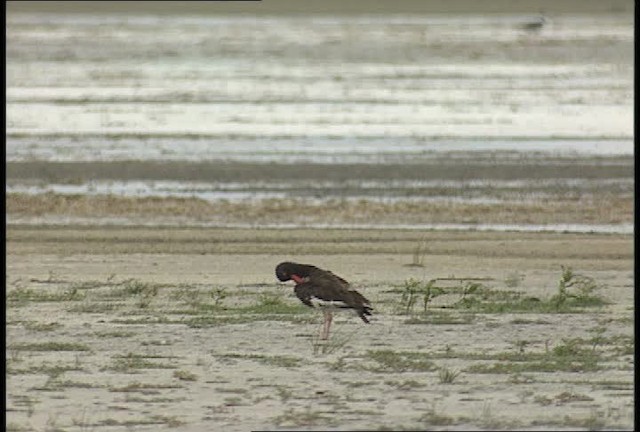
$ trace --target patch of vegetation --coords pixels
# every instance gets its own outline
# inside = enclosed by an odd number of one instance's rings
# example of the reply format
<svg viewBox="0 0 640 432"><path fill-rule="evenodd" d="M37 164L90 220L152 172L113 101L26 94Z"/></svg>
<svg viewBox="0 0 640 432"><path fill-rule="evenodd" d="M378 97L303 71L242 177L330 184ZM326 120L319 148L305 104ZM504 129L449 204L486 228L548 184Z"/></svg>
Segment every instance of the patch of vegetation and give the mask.
<svg viewBox="0 0 640 432"><path fill-rule="evenodd" d="M414 380L410 380L398 381L390 380L383 382L387 385L396 388L396 389L405 391L413 389L421 388L427 385ZM373 384L369 382L363 384L369 385Z"/></svg>
<svg viewBox="0 0 640 432"><path fill-rule="evenodd" d="M422 423L426 423L427 425L434 426L444 426L451 425L456 421L453 417L437 413L435 409L431 409L419 417L418 421Z"/></svg>
<svg viewBox="0 0 640 432"><path fill-rule="evenodd" d="M596 306L601 306L607 303L601 297L595 294L600 288L596 283L594 279L590 277L574 273L570 267L562 266L562 274L558 283L558 293L550 299L550 303L555 305L558 310L568 308Z"/></svg>
<svg viewBox="0 0 640 432"><path fill-rule="evenodd" d="M174 371L173 376L178 379L184 381L197 381L197 375L191 372L182 370L176 370L178 371Z"/></svg>
<svg viewBox="0 0 640 432"><path fill-rule="evenodd" d="M62 327L62 324L55 322L47 323L43 323L35 321L28 321L23 323L24 329L32 331L41 331L43 332L56 330Z"/></svg>
<svg viewBox="0 0 640 432"><path fill-rule="evenodd" d="M137 333L130 331L119 330L115 330L113 331L112 331L95 332L94 335L99 338L126 338L134 336Z"/></svg>
<svg viewBox="0 0 640 432"><path fill-rule="evenodd" d="M424 267L424 261L427 250L427 243L425 239L424 239L417 243L412 252L412 262L405 266L412 267Z"/></svg>
<svg viewBox="0 0 640 432"><path fill-rule="evenodd" d="M53 302L76 301L81 300L85 297L85 293L78 290L78 288L73 286L65 289L57 290L54 292L47 290L36 289L21 286L8 292L6 295L7 306L23 306L30 302Z"/></svg>
<svg viewBox="0 0 640 432"><path fill-rule="evenodd" d="M177 367L173 364L148 361L148 358L167 358L164 357L140 355L129 353L124 356L116 356L112 365L104 369L120 372L129 373L134 373L138 370L143 369L174 369Z"/></svg>
<svg viewBox="0 0 640 432"><path fill-rule="evenodd" d="M536 396L534 399L535 402L545 406L552 404L561 405L572 402L593 401L594 399L589 396L565 391L551 398L541 395Z"/></svg>
<svg viewBox="0 0 640 432"><path fill-rule="evenodd" d="M264 364L288 368L293 367L298 367L302 361L302 359L297 357L273 355L273 356L258 354L243 354L232 353L219 355L216 357L223 359L246 359L256 361Z"/></svg>
<svg viewBox="0 0 640 432"><path fill-rule="evenodd" d="M137 297L137 306L142 309L148 308L153 298L157 296L159 291L159 285L148 283L135 279L130 279L124 283L123 292L129 296Z"/></svg>
<svg viewBox="0 0 640 432"><path fill-rule="evenodd" d="M281 427L292 427L296 428L300 427L315 426L321 425L328 426L335 426L337 423L335 417L327 415L321 412L312 410L311 406L303 410L295 410L297 409L290 410L276 417L272 420L275 425Z"/></svg>
<svg viewBox="0 0 640 432"><path fill-rule="evenodd" d="M266 292L259 295L257 304L245 307L234 309L234 313L240 312L241 313L266 314L295 314L308 313L311 309L297 302L293 303L286 301L284 295L277 293L272 293Z"/></svg>
<svg viewBox="0 0 640 432"><path fill-rule="evenodd" d="M590 347L586 347L583 339L569 339L544 353L527 353L521 352L500 354L502 362L489 365L473 365L466 370L470 372L479 373L498 373L517 374L525 372L554 372L558 371L571 372L578 372L597 371L603 367L598 363L601 359L601 355Z"/></svg>
<svg viewBox="0 0 640 432"><path fill-rule="evenodd" d="M319 355L331 354L340 350L350 343L352 338L351 335L334 334L330 339L324 340L317 335L312 338L310 342L312 347L313 355Z"/></svg>
<svg viewBox="0 0 640 432"><path fill-rule="evenodd" d="M172 292L170 297L175 300L178 300L195 310L200 311L212 311L221 309L223 306L223 300L229 296L225 288L221 287L213 288L205 292L204 292L197 287L186 285L182 285Z"/></svg>
<svg viewBox="0 0 640 432"><path fill-rule="evenodd" d="M202 316L198 316L182 321L173 321L173 323L179 323L184 324L192 328L203 328L228 324L234 324L247 323L259 321L278 321L298 323L309 323L314 320L309 317L301 317L294 314L291 310L287 313L281 314L263 313L265 314L255 314L255 309L250 306L246 308L233 309L233 314L228 311L217 315ZM298 312L308 312L310 311L302 310ZM122 321L113 321L117 323ZM248 310L252 312L244 312Z"/></svg>
<svg viewBox="0 0 640 432"><path fill-rule="evenodd" d="M406 324L434 323L435 318L427 318L428 305L438 296L459 294L461 297L456 301L442 308L454 309L466 312L480 313L559 313L580 312L583 308L603 306L608 303L596 292L601 288L592 278L575 273L568 267L562 267L562 274L559 280L557 294L548 299L526 296L517 291L493 289L478 280L482 278L439 278L424 282L413 279L406 280L402 288L389 291L400 293L400 313L412 315L416 306L421 303L422 314L419 318L413 317ZM457 280L464 282L457 286L447 287L437 286L435 282L444 280Z"/></svg>
<svg viewBox="0 0 640 432"><path fill-rule="evenodd" d="M453 314L448 312L435 311L431 311L428 313L415 315L405 320L403 324L412 325L420 325L424 324L435 325L458 325L471 324L475 319L475 315L468 313L460 314L462 313L457 313Z"/></svg>
<svg viewBox="0 0 640 432"><path fill-rule="evenodd" d="M122 308L125 306L124 303L114 302L110 302L97 301L93 302L84 302L80 304L76 304L66 309L68 312L79 313L102 313L106 314Z"/></svg>
<svg viewBox="0 0 640 432"><path fill-rule="evenodd" d="M173 320L164 316L160 315L158 316L146 316L138 318L119 318L111 320L111 323L131 325L161 324L187 324L189 323L181 320Z"/></svg>
<svg viewBox="0 0 640 432"><path fill-rule="evenodd" d="M378 365L366 369L376 372L385 372L389 371L396 372L408 372L406 371L421 372L432 371L437 369L434 363L426 358L426 354L419 352L397 352L390 350L368 350L367 357L375 361Z"/></svg>
<svg viewBox="0 0 640 432"><path fill-rule="evenodd" d="M22 369L18 369L11 367L7 367L7 374L16 375L20 375L41 374L49 376L56 377L68 371L80 371L84 370L77 362L72 365L70 364L52 364L48 363L37 365Z"/></svg>
<svg viewBox="0 0 640 432"><path fill-rule="evenodd" d="M586 307L598 307L608 303L596 293L600 288L592 278L576 274L568 267L562 267L562 274L558 284L558 293L546 300L533 297L522 297L521 293L513 291L507 291L493 290L483 284L475 283L468 283L463 288L462 298L450 307L481 313L527 312L532 313L560 313L577 312Z"/></svg>
<svg viewBox="0 0 640 432"><path fill-rule="evenodd" d="M425 283L414 279L408 279L402 288L402 296L400 302L402 313L407 314L411 314L416 304L420 301L422 305L423 311L426 314L428 305L434 298L445 293L443 288L435 286L436 279L433 279Z"/></svg>
<svg viewBox="0 0 640 432"><path fill-rule="evenodd" d="M145 425L165 425L169 427L176 427L186 424L175 416L153 415L147 419L130 419L122 421L115 419L106 419L96 423L95 426L124 426L129 428L131 427Z"/></svg>
<svg viewBox="0 0 640 432"><path fill-rule="evenodd" d="M111 392L138 392L144 394L156 394L158 390L165 389L176 389L183 388L183 385L173 384L142 383L136 381L122 387L110 387L109 390Z"/></svg>
<svg viewBox="0 0 640 432"><path fill-rule="evenodd" d="M79 343L71 342L58 342L53 341L49 342L40 342L16 344L11 344L11 349L22 351L90 351L90 349L87 345Z"/></svg>
<svg viewBox="0 0 640 432"><path fill-rule="evenodd" d="M533 324L538 325L548 325L552 324L550 321L542 319L532 319L520 318L516 318L510 321L511 324L520 325L529 325Z"/></svg>
<svg viewBox="0 0 640 432"><path fill-rule="evenodd" d="M442 384L450 384L454 382L456 378L460 375L461 371L449 369L445 367L441 367L438 372L439 382Z"/></svg>

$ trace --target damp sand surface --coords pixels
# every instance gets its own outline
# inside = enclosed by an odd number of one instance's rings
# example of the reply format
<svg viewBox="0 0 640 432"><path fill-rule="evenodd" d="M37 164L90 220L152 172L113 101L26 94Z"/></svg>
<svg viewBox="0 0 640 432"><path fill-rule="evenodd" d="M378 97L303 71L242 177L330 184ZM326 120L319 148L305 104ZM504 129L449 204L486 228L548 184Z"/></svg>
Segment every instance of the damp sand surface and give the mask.
<svg viewBox="0 0 640 432"><path fill-rule="evenodd" d="M400 230L367 230L237 229L77 226L9 226L7 234L7 423L15 430L37 430L53 426L67 430L156 430L160 425L176 430L295 430L422 429L633 429L633 243L630 235L551 233L444 232ZM375 313L370 326L345 313L335 318L332 339L326 343L316 340L322 315L299 304L290 287L276 282L273 269L282 260L294 260L327 268L346 278L373 302ZM545 309L558 290L563 265L598 285L592 293L607 303L561 310ZM407 302L407 282L434 280L444 293L432 299L425 313L420 295L411 307ZM477 283L478 293L464 292ZM475 301L462 306L463 295Z"/></svg>

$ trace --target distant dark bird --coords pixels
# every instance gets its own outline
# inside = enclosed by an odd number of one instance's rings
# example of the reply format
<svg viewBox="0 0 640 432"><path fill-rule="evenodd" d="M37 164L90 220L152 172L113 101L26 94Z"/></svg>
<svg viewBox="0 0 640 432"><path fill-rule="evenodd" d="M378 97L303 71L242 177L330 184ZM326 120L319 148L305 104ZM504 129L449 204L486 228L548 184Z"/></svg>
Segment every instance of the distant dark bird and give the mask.
<svg viewBox="0 0 640 432"><path fill-rule="evenodd" d="M540 14L535 18L534 18L527 22L521 25L521 28L527 31L533 32L537 32L541 30L547 22L546 18L541 14Z"/></svg>
<svg viewBox="0 0 640 432"><path fill-rule="evenodd" d="M292 280L296 283L294 291L301 302L310 307L322 308L324 315L323 327L320 335L320 339L328 339L334 310L354 310L365 323L370 323L367 317L371 315L370 301L358 292L350 288L350 284L345 280L329 271L311 265L288 262L282 262L276 266L276 277L283 282Z"/></svg>

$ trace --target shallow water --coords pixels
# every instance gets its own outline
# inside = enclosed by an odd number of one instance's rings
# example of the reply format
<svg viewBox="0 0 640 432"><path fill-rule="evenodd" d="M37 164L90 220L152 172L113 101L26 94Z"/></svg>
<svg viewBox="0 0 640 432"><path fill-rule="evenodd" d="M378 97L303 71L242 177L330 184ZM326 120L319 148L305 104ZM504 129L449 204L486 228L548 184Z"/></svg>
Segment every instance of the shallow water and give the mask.
<svg viewBox="0 0 640 432"><path fill-rule="evenodd" d="M465 166L481 159L501 170L506 161L524 166L552 166L561 158L564 164L543 183L529 175L500 174L501 183L486 183L487 175L471 170L451 176L394 180L393 170L377 185L355 173L345 181L327 178L247 181L240 175L223 181L175 179L158 173L151 182L128 171L126 178L93 178L90 171L60 183L50 176L56 166L8 180L7 192L105 194L129 196L189 196L208 200L286 198L312 193L313 199L448 200L480 204L551 199L580 195L597 197L597 193L632 195L633 179L612 168L610 176L578 174L595 166L633 166L633 18L619 14L553 16L540 32L526 32L521 26L532 18L524 15L454 16L274 16L257 18L226 16L146 16L14 13L7 18L7 162L89 162L158 161L179 164L208 162L340 166L350 164L411 164ZM563 174L568 158L575 158L574 177Z"/></svg>

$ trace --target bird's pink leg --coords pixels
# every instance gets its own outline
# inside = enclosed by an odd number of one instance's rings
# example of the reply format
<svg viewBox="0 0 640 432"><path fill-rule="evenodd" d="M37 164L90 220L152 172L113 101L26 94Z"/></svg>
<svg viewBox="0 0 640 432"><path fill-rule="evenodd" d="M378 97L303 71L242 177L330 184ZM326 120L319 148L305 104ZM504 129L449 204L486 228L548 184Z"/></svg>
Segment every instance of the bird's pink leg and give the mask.
<svg viewBox="0 0 640 432"><path fill-rule="evenodd" d="M333 316L331 311L327 310L325 312L324 310L325 320L325 326L323 339L327 339L329 338L330 328L332 321Z"/></svg>
<svg viewBox="0 0 640 432"><path fill-rule="evenodd" d="M323 313L324 320L323 321L323 325L320 338L323 340L327 339L327 312L326 309Z"/></svg>

